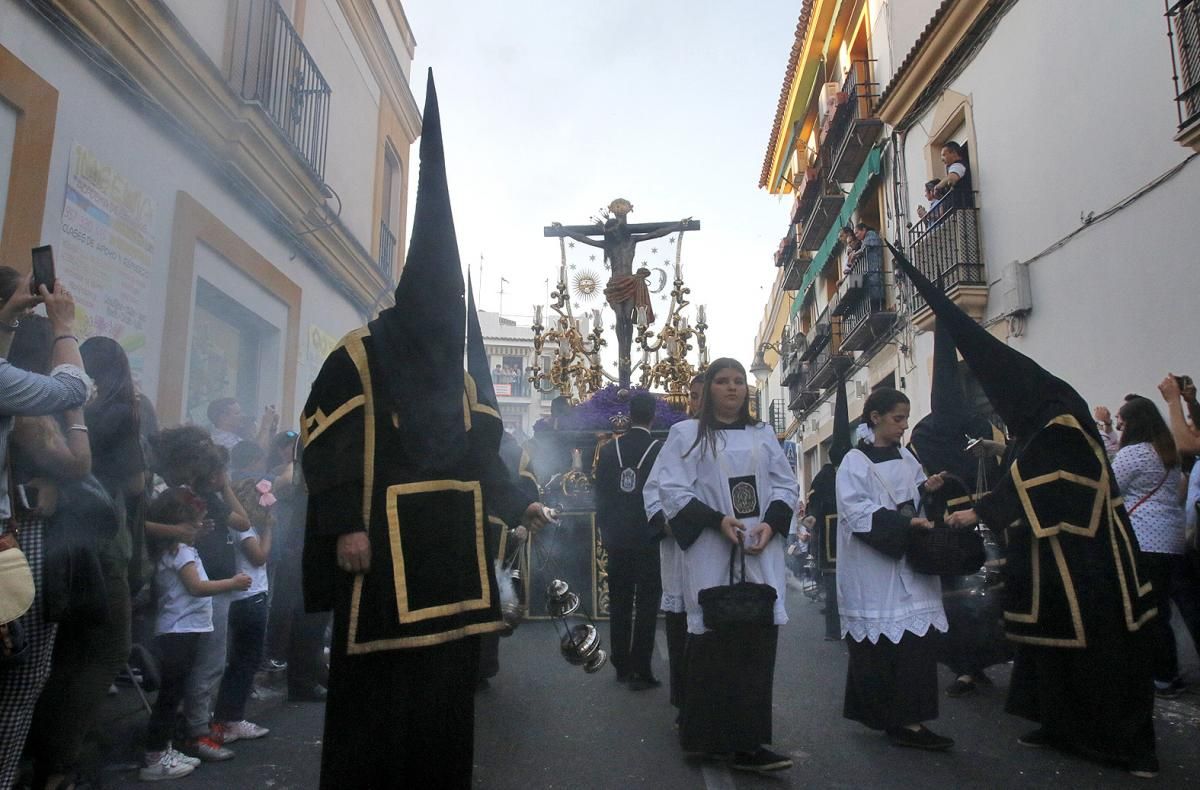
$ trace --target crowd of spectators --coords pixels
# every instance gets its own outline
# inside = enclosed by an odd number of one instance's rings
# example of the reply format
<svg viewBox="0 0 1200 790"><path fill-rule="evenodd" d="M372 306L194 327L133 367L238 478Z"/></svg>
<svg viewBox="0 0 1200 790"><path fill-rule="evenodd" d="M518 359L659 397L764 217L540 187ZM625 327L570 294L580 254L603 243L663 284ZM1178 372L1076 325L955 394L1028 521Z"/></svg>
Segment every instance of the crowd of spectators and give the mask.
<svg viewBox="0 0 1200 790"><path fill-rule="evenodd" d="M210 427L187 425L160 430L150 401L137 391L124 348L112 338L94 337L81 344L73 334L75 303L63 284L31 294L28 276L0 266L0 555L19 544L33 582L32 604L18 617L0 625L0 787L68 788L79 783L83 748L116 681L135 682L157 693L143 742L142 780L172 779L190 774L201 762L232 759L231 742L264 737L268 731L245 718L258 672L286 673L292 699L323 700L325 617L304 614L298 587L304 496L296 470L297 433L279 430L279 415L269 406L256 426L232 397L209 403ZM40 304L46 316L31 313Z"/></svg>
<svg viewBox="0 0 1200 790"><path fill-rule="evenodd" d="M1194 644L1200 650L1200 542L1196 536L1200 490L1200 405L1191 377L1168 375L1158 386L1168 411L1165 420L1158 405L1150 398L1135 394L1127 395L1115 416L1106 406L1095 406L1094 416L1134 530L1156 596L1159 615L1151 626L1154 645L1153 662L1157 695L1170 698L1180 695L1185 687L1181 679L1175 630L1171 626L1173 604Z"/></svg>

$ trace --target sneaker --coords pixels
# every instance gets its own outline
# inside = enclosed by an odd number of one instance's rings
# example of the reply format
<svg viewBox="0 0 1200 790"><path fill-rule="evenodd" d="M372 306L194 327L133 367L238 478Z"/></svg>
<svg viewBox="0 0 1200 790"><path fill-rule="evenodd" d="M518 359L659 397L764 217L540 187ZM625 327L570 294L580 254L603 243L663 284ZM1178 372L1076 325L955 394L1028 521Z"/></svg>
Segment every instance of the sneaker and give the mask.
<svg viewBox="0 0 1200 790"><path fill-rule="evenodd" d="M186 754L207 762L217 762L231 759L236 755L233 751L225 747L210 735L206 735L195 738L190 738L182 742L180 750Z"/></svg>
<svg viewBox="0 0 1200 790"><path fill-rule="evenodd" d="M771 751L761 746L756 750L748 753L740 752L734 756L732 767L737 770L765 773L789 769L793 766L793 761L789 758Z"/></svg>
<svg viewBox="0 0 1200 790"><path fill-rule="evenodd" d="M904 727L900 727L887 730L886 734L890 742L896 746L934 751L942 751L950 749L955 743L952 739L937 735L922 725L918 730L911 730Z"/></svg>
<svg viewBox="0 0 1200 790"><path fill-rule="evenodd" d="M954 680L946 689L946 693L949 697L956 698L966 696L975 693L978 688L976 683L973 679L969 679L964 680L962 676Z"/></svg>
<svg viewBox="0 0 1200 790"><path fill-rule="evenodd" d="M143 765L139 770L138 776L141 781L157 781L181 778L190 774L195 770L195 766L180 762L175 756L174 751L169 748L161 752L146 752Z"/></svg>
<svg viewBox="0 0 1200 790"><path fill-rule="evenodd" d="M1049 732L1043 728L1038 728L1017 738L1020 745L1032 748L1046 748L1054 745L1053 739Z"/></svg>
<svg viewBox="0 0 1200 790"><path fill-rule="evenodd" d="M171 753L179 762L196 767L200 765L202 761L198 758L188 756L168 745L167 751Z"/></svg>
<svg viewBox="0 0 1200 790"><path fill-rule="evenodd" d="M264 737L269 733L269 729L245 720L226 722L215 725L221 728L224 738L224 743L239 740L251 740Z"/></svg>

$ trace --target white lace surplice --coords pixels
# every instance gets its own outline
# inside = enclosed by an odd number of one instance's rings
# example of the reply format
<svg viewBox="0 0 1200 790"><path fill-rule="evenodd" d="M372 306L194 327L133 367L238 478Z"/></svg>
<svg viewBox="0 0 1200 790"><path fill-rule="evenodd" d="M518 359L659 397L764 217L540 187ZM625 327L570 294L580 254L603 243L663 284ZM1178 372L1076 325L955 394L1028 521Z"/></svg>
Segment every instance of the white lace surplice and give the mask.
<svg viewBox="0 0 1200 790"><path fill-rule="evenodd" d="M798 499L798 484L772 428L764 424L717 432L717 459L710 450L702 456L699 447L687 453L695 440L698 422L691 420L674 425L655 465L654 474L663 511L670 521L694 498L722 513L731 513L729 478L755 474L760 517L740 519L748 527L758 524L772 501L780 501L794 510ZM698 596L699 590L729 584L729 561L732 545L719 530L706 529L688 549L684 551L681 583L689 633L700 634L705 632ZM776 589L775 625L788 622L785 603L784 539L776 534L761 555L746 557L746 577L749 581L769 584ZM739 560L734 580L741 580Z"/></svg>
<svg viewBox="0 0 1200 790"><path fill-rule="evenodd" d="M874 644L882 636L897 644L906 631L922 637L932 627L941 632L949 630L941 599L941 578L915 572L906 558L894 560L852 535L856 532L865 533L871 530L873 513L882 508L895 509L905 500L920 503L918 487L926 477L919 463L909 451L900 449L901 458L874 464L862 451L855 449L846 455L837 472L838 530L837 538L838 562L837 584L842 636L848 634L857 642L868 640Z"/></svg>
<svg viewBox="0 0 1200 790"><path fill-rule="evenodd" d="M683 565L683 553L674 537L667 535L659 541L660 563L660 572L662 591L660 609L665 612L678 613L685 613L682 581ZM655 473L659 467L656 463L649 476L643 489L644 505L648 520L654 518L662 509L658 488L658 481Z"/></svg>

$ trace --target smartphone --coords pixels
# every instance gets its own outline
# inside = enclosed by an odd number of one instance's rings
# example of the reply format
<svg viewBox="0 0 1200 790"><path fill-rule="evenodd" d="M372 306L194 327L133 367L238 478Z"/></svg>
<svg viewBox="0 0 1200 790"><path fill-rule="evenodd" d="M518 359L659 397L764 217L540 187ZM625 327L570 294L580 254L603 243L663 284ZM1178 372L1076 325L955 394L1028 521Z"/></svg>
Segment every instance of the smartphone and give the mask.
<svg viewBox="0 0 1200 790"><path fill-rule="evenodd" d="M38 295L40 291L40 286L45 285L48 290L53 290L56 277L52 248L49 244L32 249L32 275L30 281L31 294Z"/></svg>
<svg viewBox="0 0 1200 790"><path fill-rule="evenodd" d="M38 489L35 487L28 487L22 483L16 486L17 501L21 508L26 511L30 511L35 510L38 506Z"/></svg>

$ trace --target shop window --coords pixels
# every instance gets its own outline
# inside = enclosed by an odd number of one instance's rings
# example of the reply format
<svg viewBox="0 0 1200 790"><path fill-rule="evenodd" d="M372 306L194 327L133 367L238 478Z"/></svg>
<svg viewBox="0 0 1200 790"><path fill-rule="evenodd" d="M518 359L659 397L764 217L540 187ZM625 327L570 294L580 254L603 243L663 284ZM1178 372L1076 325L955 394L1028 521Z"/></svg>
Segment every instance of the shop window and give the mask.
<svg viewBox="0 0 1200 790"><path fill-rule="evenodd" d="M278 356L279 330L204 279L198 279L188 369L186 419L196 424L207 425L206 409L210 401L224 397L236 397L248 415L256 416L273 389L269 374L275 366L274 358Z"/></svg>

